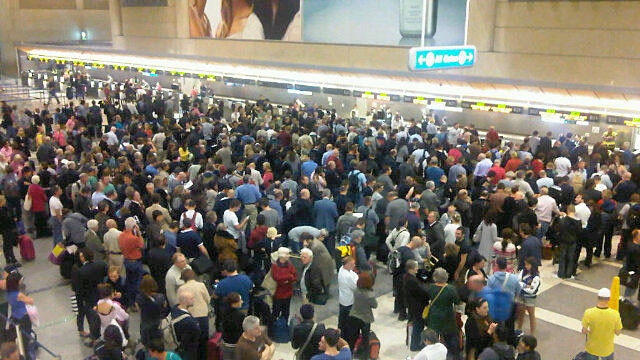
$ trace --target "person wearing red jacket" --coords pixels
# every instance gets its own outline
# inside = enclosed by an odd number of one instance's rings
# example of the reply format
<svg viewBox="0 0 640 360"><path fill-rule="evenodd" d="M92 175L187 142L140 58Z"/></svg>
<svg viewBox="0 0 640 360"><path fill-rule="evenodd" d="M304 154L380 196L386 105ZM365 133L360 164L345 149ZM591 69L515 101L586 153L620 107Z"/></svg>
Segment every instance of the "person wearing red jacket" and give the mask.
<svg viewBox="0 0 640 360"><path fill-rule="evenodd" d="M34 174L31 178L31 183L28 188L27 193L32 202L30 210L34 217L34 223L36 230L35 238L51 235L47 227L46 209L46 205L48 198L43 187L40 184L40 177Z"/></svg>
<svg viewBox="0 0 640 360"><path fill-rule="evenodd" d="M273 317L276 319L281 316L288 320L289 316L291 299L293 295L293 285L297 280L296 270L290 260L290 249L285 247L280 247L277 252L278 259L271 265L271 275L277 284L275 292L273 296Z"/></svg>

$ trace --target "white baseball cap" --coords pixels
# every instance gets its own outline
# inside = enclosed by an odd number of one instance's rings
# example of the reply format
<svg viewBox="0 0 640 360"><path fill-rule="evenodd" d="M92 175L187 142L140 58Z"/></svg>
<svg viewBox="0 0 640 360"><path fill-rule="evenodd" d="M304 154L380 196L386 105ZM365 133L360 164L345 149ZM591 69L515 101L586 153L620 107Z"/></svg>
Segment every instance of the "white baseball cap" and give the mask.
<svg viewBox="0 0 640 360"><path fill-rule="evenodd" d="M603 298L610 298L611 294L610 290L607 288L601 288L598 292L598 297Z"/></svg>

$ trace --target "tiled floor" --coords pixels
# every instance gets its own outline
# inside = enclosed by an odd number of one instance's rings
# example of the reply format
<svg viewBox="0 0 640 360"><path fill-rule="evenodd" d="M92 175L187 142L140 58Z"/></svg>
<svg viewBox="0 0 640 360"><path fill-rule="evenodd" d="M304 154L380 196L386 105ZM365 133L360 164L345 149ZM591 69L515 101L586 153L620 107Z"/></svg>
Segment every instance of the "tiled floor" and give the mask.
<svg viewBox="0 0 640 360"><path fill-rule="evenodd" d="M585 308L595 305L597 288L609 286L613 275L617 274L620 264L615 262L603 261L596 261L592 268L579 274L576 280L564 281L553 278L553 265L545 261L542 272L542 287L537 304L539 350L543 359L568 360L583 348L584 338L579 332L581 316ZM52 246L50 239L40 239L36 241L37 260L23 264L22 272L25 273L28 290L33 296L40 311L41 325L37 330L40 341L64 359L80 359L90 354L77 335L75 321L68 299L71 291L67 283L61 279L57 268L49 263L46 258ZM398 321L392 312L394 299L391 294L390 277L381 269L377 280L376 289L378 296L379 307L375 312L376 322L371 326L381 340L381 359L403 359L407 356L412 355L404 344L405 336L405 323ZM625 330L622 336L616 337L616 359L630 360L640 357L640 329L632 332ZM334 297L327 305L318 307L316 311L317 319L329 326L336 326L338 306ZM275 359L291 359L294 353L289 344L278 344ZM131 333L134 338L138 336L138 314L133 314L131 324ZM300 300L295 299L291 310L299 308ZM41 351L41 359L53 358ZM529 323L525 321L525 332ZM333 286L332 292L337 291Z"/></svg>

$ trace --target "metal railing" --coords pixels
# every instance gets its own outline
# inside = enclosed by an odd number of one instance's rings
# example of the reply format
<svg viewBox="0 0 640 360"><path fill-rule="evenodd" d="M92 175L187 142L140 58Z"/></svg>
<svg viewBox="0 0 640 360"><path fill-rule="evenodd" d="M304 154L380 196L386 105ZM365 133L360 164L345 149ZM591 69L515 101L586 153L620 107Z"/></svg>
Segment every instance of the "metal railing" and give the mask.
<svg viewBox="0 0 640 360"><path fill-rule="evenodd" d="M35 346L37 350L38 348L43 350L49 354L55 359L62 359L61 355L54 352L48 348L38 341L36 336L34 336L35 333L31 334L21 329L19 325L15 323L12 319L7 317L3 314L0 314L0 319L4 320L7 324L15 326L16 330L16 343L18 346L21 355L28 359L27 354L28 349L30 349L30 346ZM22 342L22 337L20 336L20 332L28 341L29 343L27 347Z"/></svg>

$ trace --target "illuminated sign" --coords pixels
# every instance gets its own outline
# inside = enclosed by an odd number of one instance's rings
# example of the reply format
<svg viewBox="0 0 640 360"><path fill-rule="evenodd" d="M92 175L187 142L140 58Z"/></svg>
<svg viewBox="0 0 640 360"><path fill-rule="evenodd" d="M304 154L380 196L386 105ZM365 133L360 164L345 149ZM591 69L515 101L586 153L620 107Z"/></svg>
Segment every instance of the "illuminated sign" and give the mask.
<svg viewBox="0 0 640 360"><path fill-rule="evenodd" d="M632 118L634 119L624 121L624 124L631 127L640 127L640 118Z"/></svg>

